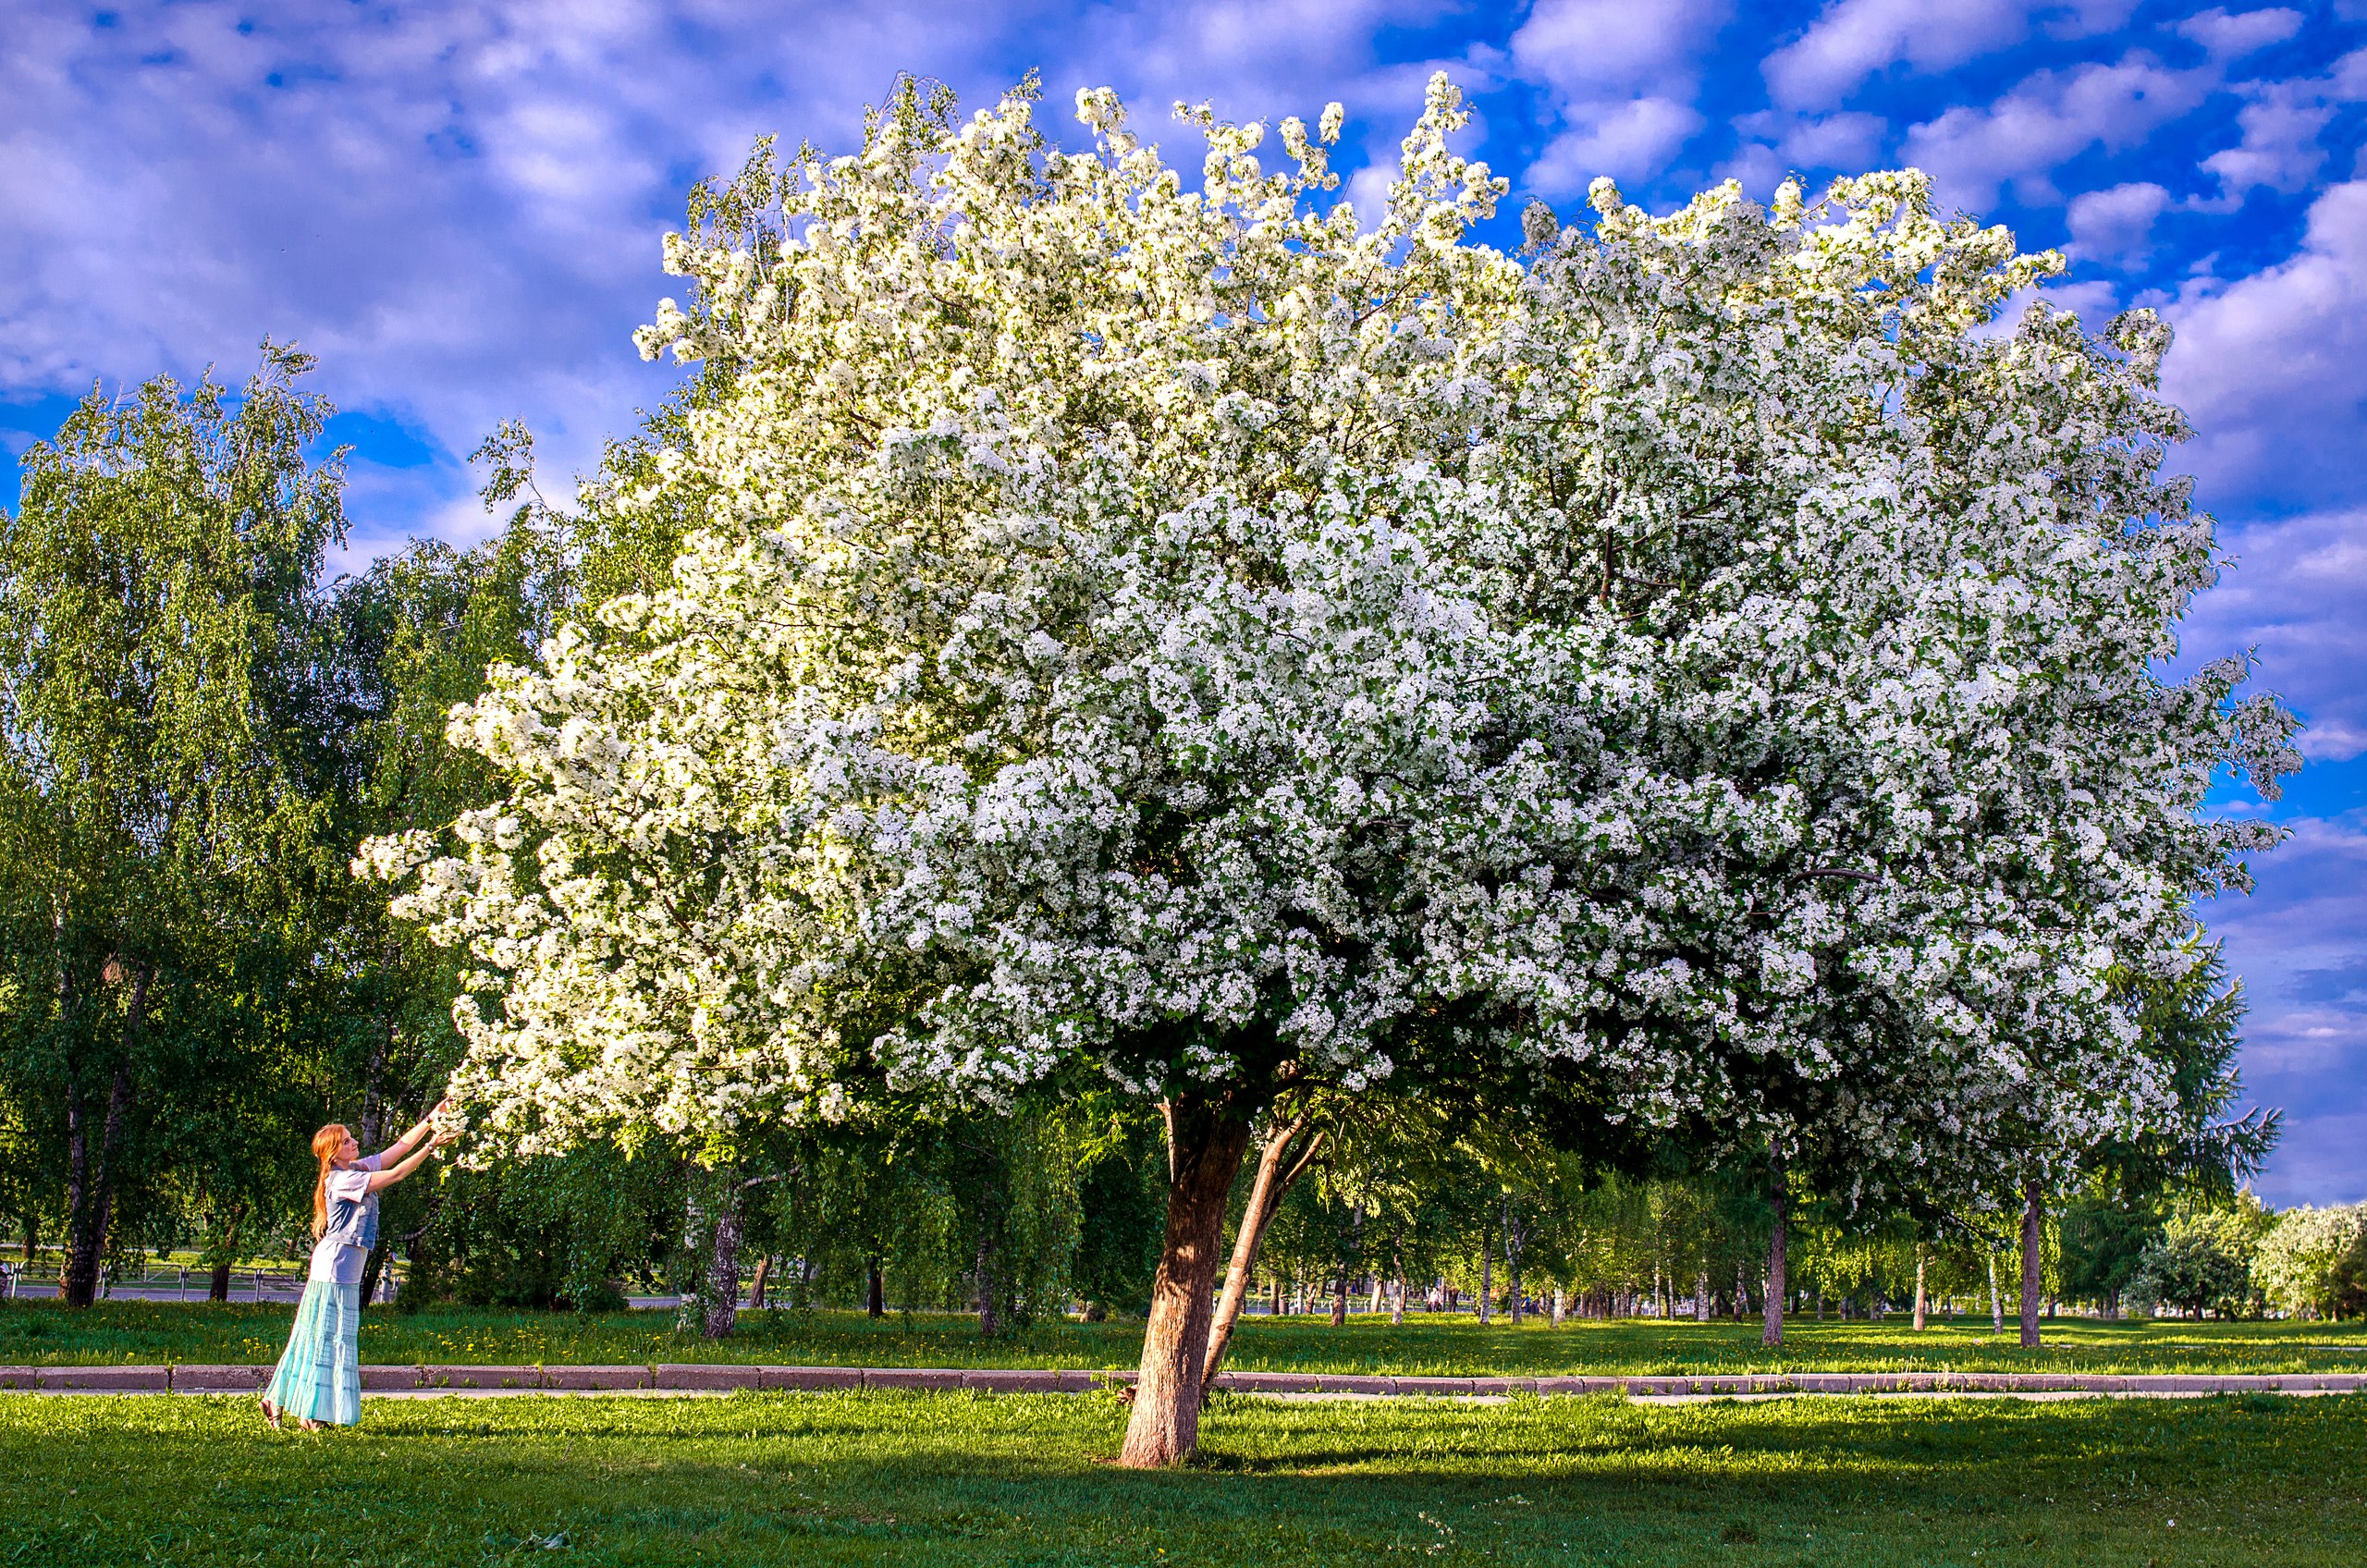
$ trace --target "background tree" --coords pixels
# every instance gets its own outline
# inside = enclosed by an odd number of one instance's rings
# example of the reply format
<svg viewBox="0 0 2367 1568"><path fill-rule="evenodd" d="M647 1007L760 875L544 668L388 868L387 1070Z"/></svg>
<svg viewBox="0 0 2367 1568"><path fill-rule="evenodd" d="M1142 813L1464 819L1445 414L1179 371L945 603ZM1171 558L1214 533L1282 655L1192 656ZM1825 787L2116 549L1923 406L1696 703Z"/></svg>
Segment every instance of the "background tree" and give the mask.
<svg viewBox="0 0 2367 1568"><path fill-rule="evenodd" d="M2270 1300L2287 1312L2336 1320L2367 1311L2367 1203L2321 1208L2305 1207L2284 1212L2261 1243L2254 1262L2254 1278Z"/></svg>
<svg viewBox="0 0 2367 1568"><path fill-rule="evenodd" d="M69 1304L90 1303L119 1216L153 1205L158 1184L183 1169L217 1207L260 1201L259 1185L280 1179L275 1161L251 1158L248 1115L274 1104L288 1075L288 978L309 972L306 921L333 866L320 838L326 804L309 766L310 710L323 607L314 588L326 547L343 538L341 458L309 459L330 409L295 386L313 362L292 348L265 344L262 367L236 396L208 376L191 389L158 377L119 401L94 390L56 435L24 456L20 508L0 521L0 740L9 762L0 847L10 990L0 1034L8 1076L62 1141L47 1145L63 1178ZM177 1112L200 1105L217 1111L183 1127Z"/></svg>

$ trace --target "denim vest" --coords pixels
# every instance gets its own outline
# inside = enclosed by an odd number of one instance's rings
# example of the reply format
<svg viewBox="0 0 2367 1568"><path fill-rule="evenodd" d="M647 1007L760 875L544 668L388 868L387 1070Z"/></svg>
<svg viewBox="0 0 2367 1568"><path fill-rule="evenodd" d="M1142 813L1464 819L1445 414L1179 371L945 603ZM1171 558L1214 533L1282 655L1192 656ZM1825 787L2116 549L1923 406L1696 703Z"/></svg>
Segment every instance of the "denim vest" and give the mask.
<svg viewBox="0 0 2367 1568"><path fill-rule="evenodd" d="M332 1197L327 1206L327 1224L321 1242L366 1248L374 1246L378 1232L379 1197L374 1191L360 1200Z"/></svg>

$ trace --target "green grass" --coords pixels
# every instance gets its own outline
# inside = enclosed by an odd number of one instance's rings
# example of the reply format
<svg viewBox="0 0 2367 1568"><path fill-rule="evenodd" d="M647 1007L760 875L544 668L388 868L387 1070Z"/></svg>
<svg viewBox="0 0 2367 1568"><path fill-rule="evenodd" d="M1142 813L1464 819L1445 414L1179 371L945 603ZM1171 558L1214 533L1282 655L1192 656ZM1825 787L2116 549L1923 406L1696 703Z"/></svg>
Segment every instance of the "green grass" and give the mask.
<svg viewBox="0 0 2367 1568"><path fill-rule="evenodd" d="M1112 1467L1124 1416L1113 1397L866 1394L660 1401L620 1398L369 1401L358 1429L267 1434L247 1401L182 1397L58 1398L0 1395L0 1563L733 1564L1341 1564L1404 1556L1451 1563L2076 1565L2277 1563L2283 1568L2367 1562L2367 1398L2025 1403L1850 1398L1649 1407L1615 1398L1516 1400L1507 1404L1287 1403L1222 1398L1209 1415L1198 1467L1147 1476Z"/></svg>
<svg viewBox="0 0 2367 1568"><path fill-rule="evenodd" d="M1758 1324L1626 1321L1479 1327L1472 1317L1416 1315L1401 1329L1361 1316L1337 1330L1320 1317L1245 1319L1229 1364L1241 1370L1499 1376L1835 1370L2032 1370L2117 1372L2284 1372L2367 1369L2367 1325L2276 1322L2104 1322L2066 1317L2045 1323L2046 1346L2028 1353L1981 1321L1941 1320L1919 1336L1899 1317L1883 1324L1793 1319L1780 1353L1760 1346ZM718 1343L674 1335L670 1313L641 1312L585 1316L454 1309L405 1316L375 1309L363 1317L360 1357L367 1363L572 1364L728 1361L801 1365L1056 1367L1127 1367L1139 1360L1140 1325L1051 1322L985 1341L968 1316L893 1314L875 1323L855 1313L773 1311L743 1314L735 1337ZM78 1315L50 1302L0 1303L0 1364L273 1363L293 1319L291 1306L105 1302Z"/></svg>

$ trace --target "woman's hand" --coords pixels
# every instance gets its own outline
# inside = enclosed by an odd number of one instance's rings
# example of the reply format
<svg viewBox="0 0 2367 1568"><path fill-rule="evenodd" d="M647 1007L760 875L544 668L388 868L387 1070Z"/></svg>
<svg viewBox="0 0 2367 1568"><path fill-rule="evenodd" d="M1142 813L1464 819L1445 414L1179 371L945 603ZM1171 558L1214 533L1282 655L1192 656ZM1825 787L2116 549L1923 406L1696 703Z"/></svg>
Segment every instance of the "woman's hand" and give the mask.
<svg viewBox="0 0 2367 1568"><path fill-rule="evenodd" d="M435 1108L390 1147L388 1152L400 1153L408 1151L433 1130L437 1120L449 1110L452 1102L447 1097L439 1100Z"/></svg>

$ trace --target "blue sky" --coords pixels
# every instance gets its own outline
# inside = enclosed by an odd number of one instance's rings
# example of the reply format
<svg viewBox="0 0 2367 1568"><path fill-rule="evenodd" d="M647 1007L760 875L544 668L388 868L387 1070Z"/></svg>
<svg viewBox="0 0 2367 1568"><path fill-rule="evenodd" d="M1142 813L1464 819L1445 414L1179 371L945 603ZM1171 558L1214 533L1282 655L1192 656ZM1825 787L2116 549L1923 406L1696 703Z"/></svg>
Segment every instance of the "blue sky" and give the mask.
<svg viewBox="0 0 2367 1568"><path fill-rule="evenodd" d="M2290 843L2258 864L2259 892L2206 912L2250 991L2247 1086L2287 1113L2286 1143L2259 1185L2274 1204L2367 1198L2367 0L2273 8L2107 0L1856 0L1760 7L1722 0L1176 0L1170 4L891 0L827 6L700 3L376 4L335 0L72 6L8 0L0 90L0 440L12 455L52 429L91 381L245 368L266 332L320 352L341 439L354 444L351 566L419 533L468 541L485 531L461 458L500 417L526 418L554 471L581 467L668 384L628 341L665 292L657 245L693 178L733 169L759 133L842 149L899 70L940 77L975 103L1037 67L1057 106L1083 84L1117 86L1147 129L1178 96L1242 119L1348 106L1342 168L1372 193L1434 67L1452 71L1480 112L1469 143L1527 195L1570 209L1597 173L1658 207L1731 175L1762 196L1788 171L1813 178L1911 162L1932 172L1945 199L2073 257L2058 294L2095 321L2131 303L2160 308L2179 330L2165 376L2201 433L2180 455L2236 563L2185 629L2189 659L2255 647L2262 679L2306 717L2308 768L2274 806L2231 794L2222 809L2264 813L2294 829Z"/></svg>

